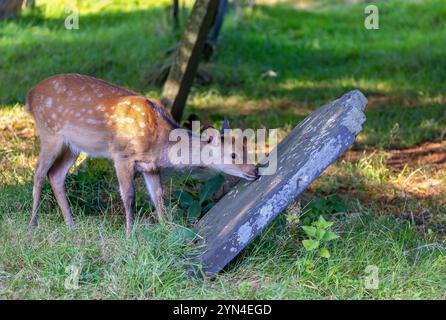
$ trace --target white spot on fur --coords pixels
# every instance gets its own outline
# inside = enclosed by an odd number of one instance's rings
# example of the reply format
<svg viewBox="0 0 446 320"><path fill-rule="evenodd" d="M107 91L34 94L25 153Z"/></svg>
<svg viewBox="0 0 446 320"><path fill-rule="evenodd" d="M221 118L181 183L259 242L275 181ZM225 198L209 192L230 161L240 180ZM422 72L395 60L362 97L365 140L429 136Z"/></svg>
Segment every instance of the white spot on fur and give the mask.
<svg viewBox="0 0 446 320"><path fill-rule="evenodd" d="M51 97L48 97L46 100L46 106L49 108L53 107L52 106L53 101Z"/></svg>
<svg viewBox="0 0 446 320"><path fill-rule="evenodd" d="M99 120L88 118L86 121L87 123L92 124L98 124L103 123Z"/></svg>
<svg viewBox="0 0 446 320"><path fill-rule="evenodd" d="M133 123L134 121L134 119L132 118L118 118L116 121L119 123Z"/></svg>

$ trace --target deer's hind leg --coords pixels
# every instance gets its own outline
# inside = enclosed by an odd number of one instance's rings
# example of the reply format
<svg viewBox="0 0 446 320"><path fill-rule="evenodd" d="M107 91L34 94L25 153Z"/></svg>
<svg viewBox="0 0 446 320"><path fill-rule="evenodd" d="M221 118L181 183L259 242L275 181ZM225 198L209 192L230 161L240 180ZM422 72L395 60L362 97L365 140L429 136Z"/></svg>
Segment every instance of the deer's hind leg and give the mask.
<svg viewBox="0 0 446 320"><path fill-rule="evenodd" d="M53 164L48 173L48 177L54 193L63 215L66 224L70 229L73 225L73 221L71 212L69 204L67 198L64 185L67 174L69 170L73 165L78 157L78 154L74 153L65 145L61 154L56 160Z"/></svg>
<svg viewBox="0 0 446 320"><path fill-rule="evenodd" d="M37 214L40 204L40 197L43 185L44 180L48 172L56 160L62 152L64 145L63 141L57 137L51 138L46 136L45 139L41 139L41 149L36 167L34 176L33 195L33 204L32 215L29 223L31 227L36 227L38 223L37 222Z"/></svg>

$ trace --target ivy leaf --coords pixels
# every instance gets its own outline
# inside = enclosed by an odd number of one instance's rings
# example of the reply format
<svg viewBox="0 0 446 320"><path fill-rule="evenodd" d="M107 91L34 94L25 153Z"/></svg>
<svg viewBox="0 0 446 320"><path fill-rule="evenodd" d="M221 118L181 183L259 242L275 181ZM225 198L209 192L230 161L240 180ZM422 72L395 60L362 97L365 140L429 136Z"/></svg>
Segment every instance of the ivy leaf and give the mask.
<svg viewBox="0 0 446 320"><path fill-rule="evenodd" d="M200 190L199 194L200 204L207 200L209 200L222 186L224 182L224 178L223 176L219 174L214 177L211 178L205 182L205 183Z"/></svg>
<svg viewBox="0 0 446 320"><path fill-rule="evenodd" d="M197 236L197 234L191 229L187 228L183 226L175 225L173 232L169 235L170 240L172 240L177 243L184 244L186 244L194 240Z"/></svg>
<svg viewBox="0 0 446 320"><path fill-rule="evenodd" d="M176 190L176 191L173 192L174 196L178 199L179 205L183 208L188 208L191 204L193 201L193 200L192 196L188 193L189 192Z"/></svg>
<svg viewBox="0 0 446 320"><path fill-rule="evenodd" d="M307 252L308 251L312 251L318 248L319 246L319 241L310 239L307 239L302 241L303 245Z"/></svg>
<svg viewBox="0 0 446 320"><path fill-rule="evenodd" d="M188 209L188 218L192 220L196 220L200 217L201 213L201 206L199 202L195 200L194 199Z"/></svg>
<svg viewBox="0 0 446 320"><path fill-rule="evenodd" d="M327 259L331 257L330 253L327 248L323 247L324 248L320 248L318 254L319 252L319 256L323 258L327 258Z"/></svg>

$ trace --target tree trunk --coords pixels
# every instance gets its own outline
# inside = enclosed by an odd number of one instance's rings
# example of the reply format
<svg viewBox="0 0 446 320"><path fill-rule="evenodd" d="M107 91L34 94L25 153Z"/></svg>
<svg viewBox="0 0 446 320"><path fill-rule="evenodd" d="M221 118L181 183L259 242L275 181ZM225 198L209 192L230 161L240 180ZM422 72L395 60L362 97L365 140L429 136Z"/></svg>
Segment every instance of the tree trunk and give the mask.
<svg viewBox="0 0 446 320"><path fill-rule="evenodd" d="M176 31L179 27L179 0L173 0L173 2L171 10L171 18L173 23L173 27Z"/></svg>
<svg viewBox="0 0 446 320"><path fill-rule="evenodd" d="M0 19L14 16L21 12L22 9L29 7L34 7L35 5L35 0L0 0Z"/></svg>
<svg viewBox="0 0 446 320"><path fill-rule="evenodd" d="M174 55L174 60L162 92L161 101L166 107L171 109L171 113L175 120L180 121L182 116L184 107L198 66L200 56L220 0L197 0L194 5L185 30L179 45Z"/></svg>

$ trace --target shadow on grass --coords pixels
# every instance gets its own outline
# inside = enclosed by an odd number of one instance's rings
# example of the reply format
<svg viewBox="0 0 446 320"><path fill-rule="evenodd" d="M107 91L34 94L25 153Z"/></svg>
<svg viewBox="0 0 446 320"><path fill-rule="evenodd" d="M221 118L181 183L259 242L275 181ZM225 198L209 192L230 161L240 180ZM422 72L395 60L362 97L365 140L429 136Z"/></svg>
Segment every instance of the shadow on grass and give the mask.
<svg viewBox="0 0 446 320"><path fill-rule="evenodd" d="M294 126L312 110L337 98L347 91L358 88L370 98L372 108L367 109L368 120L359 146L404 147L441 137L446 111L443 107L446 61L441 19L443 12L438 1L417 6L403 5L404 16L395 8L401 4L383 3L382 30L372 31L364 29L362 6L350 6L342 9L319 11L300 11L288 6L257 6L252 14L239 16L233 13L226 19L218 51L214 59L214 83L209 87L196 86L191 93L190 106L203 114L228 113L236 123L246 127L273 127ZM161 88L149 84L146 77L160 61L164 61L166 49L172 47L178 39L166 23L164 7L124 12L113 11L80 15L80 30L64 30L64 19L45 19L38 15L27 15L17 19L0 22L0 32L5 40L0 41L1 56L0 62L0 101L6 103L23 102L26 91L41 80L56 73L75 72L96 76L143 93L158 95ZM198 99L210 91L223 99L219 102ZM263 76L268 69L277 72L277 77ZM227 100L233 97L237 100L228 108Z"/></svg>
<svg viewBox="0 0 446 320"><path fill-rule="evenodd" d="M0 46L2 53L0 60L0 78L2 85L0 92L1 101L5 104L19 102L23 103L26 92L34 85L45 78L58 73L75 72L98 77L140 91L158 88L148 88L145 73L158 61L164 59L164 51L175 42L175 37L163 19L164 10L161 6L151 9L127 12L111 12L80 15L79 30L66 30L64 26L64 19L44 19L38 16L25 16L14 20L0 21L0 30L5 41L0 41Z"/></svg>

